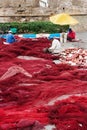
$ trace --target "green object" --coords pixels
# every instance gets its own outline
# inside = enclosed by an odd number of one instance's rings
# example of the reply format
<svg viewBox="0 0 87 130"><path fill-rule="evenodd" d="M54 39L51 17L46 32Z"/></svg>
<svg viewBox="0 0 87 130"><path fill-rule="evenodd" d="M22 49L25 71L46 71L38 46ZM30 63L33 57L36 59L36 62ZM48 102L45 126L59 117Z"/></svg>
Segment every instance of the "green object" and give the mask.
<svg viewBox="0 0 87 130"><path fill-rule="evenodd" d="M17 33L17 28L12 28L9 30L13 32L11 33L15 33L13 34Z"/></svg>
<svg viewBox="0 0 87 130"><path fill-rule="evenodd" d="M64 25L62 26L54 24L48 21L36 21L32 22L25 22L21 23L20 21L20 23L18 22L4 23L0 23L0 30L4 32L5 33L6 33L10 30L15 34L21 34L24 33L22 34L26 33L24 34L29 33L31 34L32 33L36 34L41 33L59 33L63 31L65 32L69 29L69 25Z"/></svg>

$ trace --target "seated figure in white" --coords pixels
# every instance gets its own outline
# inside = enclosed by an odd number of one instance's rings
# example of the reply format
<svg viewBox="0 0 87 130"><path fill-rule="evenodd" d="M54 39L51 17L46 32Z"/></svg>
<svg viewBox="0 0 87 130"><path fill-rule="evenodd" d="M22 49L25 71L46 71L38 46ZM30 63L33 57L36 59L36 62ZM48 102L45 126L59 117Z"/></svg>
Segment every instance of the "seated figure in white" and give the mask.
<svg viewBox="0 0 87 130"><path fill-rule="evenodd" d="M54 37L53 41L52 42L51 47L48 48L48 51L52 53L57 53L61 52L61 45L60 41L56 38Z"/></svg>

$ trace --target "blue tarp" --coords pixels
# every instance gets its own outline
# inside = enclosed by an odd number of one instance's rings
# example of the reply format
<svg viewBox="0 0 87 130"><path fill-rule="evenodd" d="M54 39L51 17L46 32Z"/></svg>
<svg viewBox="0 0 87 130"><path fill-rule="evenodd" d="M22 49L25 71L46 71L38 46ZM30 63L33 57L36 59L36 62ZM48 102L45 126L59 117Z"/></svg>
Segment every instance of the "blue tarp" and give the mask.
<svg viewBox="0 0 87 130"><path fill-rule="evenodd" d="M6 38L6 34L0 34L0 38L4 38L5 39Z"/></svg>
<svg viewBox="0 0 87 130"><path fill-rule="evenodd" d="M22 34L22 37L27 38L37 38L36 35L37 34ZM49 34L48 40L49 39L51 39L55 37L60 38L60 33L52 33L54 34ZM5 38L6 38L6 34L0 34L0 37Z"/></svg>
<svg viewBox="0 0 87 130"><path fill-rule="evenodd" d="M36 34L23 34L23 37L26 38L36 38Z"/></svg>
<svg viewBox="0 0 87 130"><path fill-rule="evenodd" d="M51 39L55 37L59 38L60 37L60 33L52 33L54 34L50 34L48 38Z"/></svg>
<svg viewBox="0 0 87 130"><path fill-rule="evenodd" d="M59 38L60 37L60 33L52 33L54 34L49 34L48 40L49 39L51 39L55 37ZM36 34L23 34L23 37L26 38L36 38Z"/></svg>

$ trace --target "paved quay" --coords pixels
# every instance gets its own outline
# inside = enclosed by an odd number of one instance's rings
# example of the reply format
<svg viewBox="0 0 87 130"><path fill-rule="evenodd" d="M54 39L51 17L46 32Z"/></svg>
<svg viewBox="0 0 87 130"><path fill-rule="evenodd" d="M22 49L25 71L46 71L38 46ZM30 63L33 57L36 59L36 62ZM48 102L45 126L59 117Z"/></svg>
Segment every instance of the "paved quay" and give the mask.
<svg viewBox="0 0 87 130"><path fill-rule="evenodd" d="M70 48L74 47L79 48L87 49L87 32L79 32L81 33L76 33L77 39L81 39L81 41L77 42L72 42L62 43L62 47L63 49Z"/></svg>

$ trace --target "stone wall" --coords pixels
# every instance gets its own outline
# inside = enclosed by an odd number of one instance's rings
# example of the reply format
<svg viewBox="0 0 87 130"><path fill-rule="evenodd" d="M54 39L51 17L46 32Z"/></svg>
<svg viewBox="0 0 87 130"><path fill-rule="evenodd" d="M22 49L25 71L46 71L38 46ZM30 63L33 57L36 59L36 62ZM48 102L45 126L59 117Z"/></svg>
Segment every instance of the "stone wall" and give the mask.
<svg viewBox="0 0 87 130"><path fill-rule="evenodd" d="M0 7L4 8L8 8L9 7L10 8L11 7L15 8L13 7L19 7L20 4L22 7L25 6L33 6L34 7L39 6L39 0L0 0Z"/></svg>
<svg viewBox="0 0 87 130"><path fill-rule="evenodd" d="M48 0L48 7L40 7L39 2L41 0L0 0L0 22L9 22L16 21L21 22L28 21L45 20L49 20L49 17L53 14L65 12L70 14L74 16L79 22L79 24L75 26L75 29L79 30L77 31L82 31L87 30L87 1L85 0L67 0L69 1L65 0L64 1L60 0Z"/></svg>
<svg viewBox="0 0 87 130"><path fill-rule="evenodd" d="M61 0L48 0L49 7L52 8L53 8L54 11L55 7L57 12L63 11L63 8L65 8L65 11L71 13L87 13L87 0L63 0L65 1Z"/></svg>
<svg viewBox="0 0 87 130"><path fill-rule="evenodd" d="M87 14L80 14L76 15L71 15L79 21L79 24L72 26L72 29L73 27L75 31L76 30L78 32L83 32L87 31Z"/></svg>

